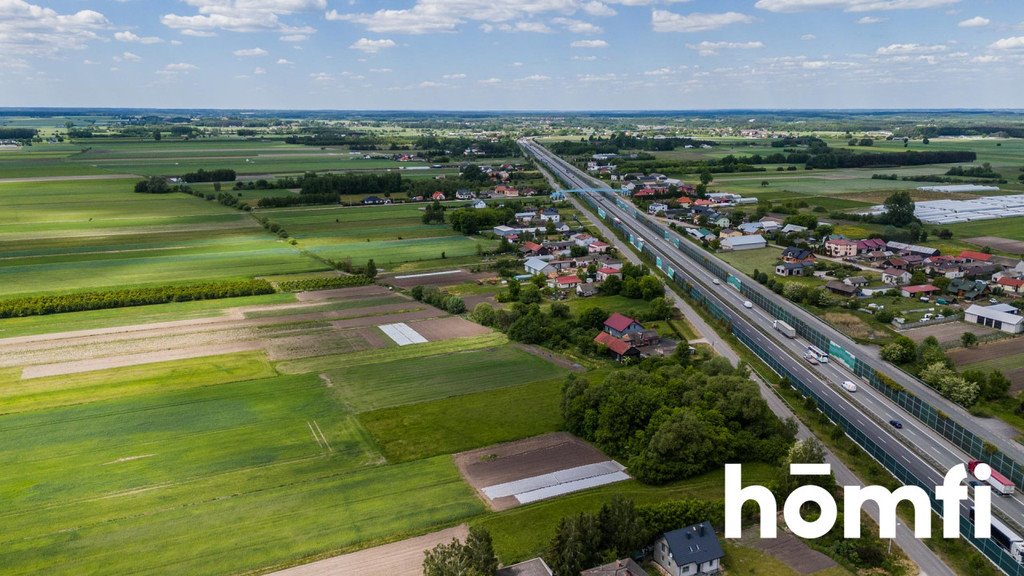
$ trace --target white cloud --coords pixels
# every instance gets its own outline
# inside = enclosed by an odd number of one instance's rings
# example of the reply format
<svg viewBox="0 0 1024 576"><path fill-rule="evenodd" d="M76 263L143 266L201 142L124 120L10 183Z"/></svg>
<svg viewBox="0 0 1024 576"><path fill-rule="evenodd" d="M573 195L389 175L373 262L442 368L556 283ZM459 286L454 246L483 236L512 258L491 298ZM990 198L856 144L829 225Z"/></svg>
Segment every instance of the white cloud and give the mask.
<svg viewBox="0 0 1024 576"><path fill-rule="evenodd" d="M318 73L311 73L310 75L311 79L315 82L321 83L325 83L333 81L333 77L329 74L324 72L320 72Z"/></svg>
<svg viewBox="0 0 1024 576"><path fill-rule="evenodd" d="M452 74L446 74L442 76L443 79L450 80L459 80L467 78L467 75L463 73L454 73Z"/></svg>
<svg viewBox="0 0 1024 576"><path fill-rule="evenodd" d="M881 55L897 55L920 54L933 54L946 51L947 47L943 45L923 45L912 43L907 44L891 44L887 46L881 47L876 50L876 54Z"/></svg>
<svg viewBox="0 0 1024 576"><path fill-rule="evenodd" d="M911 9L920 9L938 7L958 3L960 0L758 0L755 4L756 8L774 12L799 12L818 9L837 8L849 12L860 12Z"/></svg>
<svg viewBox="0 0 1024 576"><path fill-rule="evenodd" d="M800 37L801 40L807 41L811 41L816 40L817 37L813 34L805 34Z"/></svg>
<svg viewBox="0 0 1024 576"><path fill-rule="evenodd" d="M672 69L667 67L663 67L653 70L645 71L643 75L650 76L662 76L669 75L673 73Z"/></svg>
<svg viewBox="0 0 1024 576"><path fill-rule="evenodd" d="M884 18L869 16L864 16L857 20L855 24L864 25L868 25L880 23L889 19Z"/></svg>
<svg viewBox="0 0 1024 576"><path fill-rule="evenodd" d="M655 32L698 32L718 29L732 24L743 23L749 23L754 20L751 16L736 12L716 13L693 13L684 15L662 10L653 10L652 15L652 24Z"/></svg>
<svg viewBox="0 0 1024 576"><path fill-rule="evenodd" d="M146 44L154 44L164 42L161 38L153 36L145 37L141 37L130 31L124 31L122 32L118 32L114 34L114 38L119 41Z"/></svg>
<svg viewBox="0 0 1024 576"><path fill-rule="evenodd" d="M188 29L184 29L179 32L183 35L195 37L205 37L203 38L213 37L217 36L216 32L199 30Z"/></svg>
<svg viewBox="0 0 1024 576"><path fill-rule="evenodd" d="M963 20L958 23L958 26L966 28L973 27L983 27L989 25L991 21L989 19L979 16L975 16L975 17Z"/></svg>
<svg viewBox="0 0 1024 576"><path fill-rule="evenodd" d="M509 28L503 27L502 29L507 31L541 33L550 33L554 31L545 24L541 22L517 22L515 25Z"/></svg>
<svg viewBox="0 0 1024 576"><path fill-rule="evenodd" d="M240 57L253 57L264 56L268 55L268 52L262 48L256 47L257 48L244 49L240 49L233 51L233 55Z"/></svg>
<svg viewBox="0 0 1024 576"><path fill-rule="evenodd" d="M977 63L991 63L998 62L1002 59L998 56L994 55L981 55L971 59L972 62Z"/></svg>
<svg viewBox="0 0 1024 576"><path fill-rule="evenodd" d="M138 55L128 51L125 51L120 55L112 57L116 62L138 62L143 59Z"/></svg>
<svg viewBox="0 0 1024 576"><path fill-rule="evenodd" d="M1024 49L1024 36L1020 36L1018 37L1012 37L1000 39L990 45L989 48L1000 50L1011 50Z"/></svg>
<svg viewBox="0 0 1024 576"><path fill-rule="evenodd" d="M397 45L393 40L385 39L372 40L367 38L361 38L348 47L354 50L358 50L368 54L376 53L383 49L393 48Z"/></svg>
<svg viewBox="0 0 1024 576"><path fill-rule="evenodd" d="M163 70L170 72L185 72L198 69L198 67L192 64L188 63L173 63L165 66Z"/></svg>
<svg viewBox="0 0 1024 576"><path fill-rule="evenodd" d="M589 55L574 55L571 59L575 61L584 61L589 62L597 60L597 56Z"/></svg>
<svg viewBox="0 0 1024 576"><path fill-rule="evenodd" d="M577 81L582 82L610 82L614 81L619 77L613 73L608 73L606 74L585 74L577 75Z"/></svg>
<svg viewBox="0 0 1024 576"><path fill-rule="evenodd" d="M520 79L520 81L531 82L539 82L551 80L550 76L538 74L534 74Z"/></svg>
<svg viewBox="0 0 1024 576"><path fill-rule="evenodd" d="M479 81L480 84L489 85L495 85L503 83L500 78L493 77Z"/></svg>
<svg viewBox="0 0 1024 576"><path fill-rule="evenodd" d="M584 12L592 16L603 17L615 16L617 13L614 9L598 1L591 1L583 4L582 8Z"/></svg>
<svg viewBox="0 0 1024 576"><path fill-rule="evenodd" d="M83 10L70 14L62 14L52 9L29 3L23 0L0 0L0 55L12 62L16 60L15 55L30 56L52 56L63 50L84 49L89 42L100 39L98 32L109 27L110 23L104 15L92 10Z"/></svg>
<svg viewBox="0 0 1024 576"><path fill-rule="evenodd" d="M367 13L341 13L336 10L328 11L325 16L326 20L347 21L365 26L369 31L379 33L420 34L455 31L458 26L470 21L481 22L485 30L505 30L536 31L540 28L531 22L516 24L512 22L535 18L547 14L569 16L581 10L593 15L609 15L610 9L599 2L592 2L581 5L578 0L417 0L411 8L401 9L382 9ZM519 27L524 25L534 30L524 30Z"/></svg>
<svg viewBox="0 0 1024 576"><path fill-rule="evenodd" d="M375 73L388 73L392 72L392 68L371 68L368 72Z"/></svg>
<svg viewBox="0 0 1024 576"><path fill-rule="evenodd" d="M295 63L291 61L283 58L276 60L276 64L281 65L292 65Z"/></svg>
<svg viewBox="0 0 1024 576"><path fill-rule="evenodd" d="M262 75L266 74L266 70L262 67L258 67L254 69L253 74L256 75Z"/></svg>
<svg viewBox="0 0 1024 576"><path fill-rule="evenodd" d="M429 81L424 81L417 85L421 88L436 88L449 86L446 84L437 82Z"/></svg>
<svg viewBox="0 0 1024 576"><path fill-rule="evenodd" d="M287 34L279 37L279 41L291 43L303 42L309 39L309 34Z"/></svg>
<svg viewBox="0 0 1024 576"><path fill-rule="evenodd" d="M603 33L603 29L591 23L579 20L558 17L552 20L553 23L561 26L571 33L577 34L594 35Z"/></svg>
<svg viewBox="0 0 1024 576"><path fill-rule="evenodd" d="M161 23L170 28L193 32L209 32L217 29L236 32L251 32L269 30L278 30L293 35L314 33L314 29L308 27L292 28L281 21L280 17L300 12L321 11L326 9L326 0L183 0L187 4L195 8L197 13L193 15L166 14L161 17Z"/></svg>
<svg viewBox="0 0 1024 576"><path fill-rule="evenodd" d="M704 56L712 56L717 54L721 49L759 49L764 47L763 43L759 41L743 42L715 42L703 41L698 44L686 44L687 48L698 51L699 55Z"/></svg>
<svg viewBox="0 0 1024 576"><path fill-rule="evenodd" d="M579 40L573 41L570 45L570 47L575 48L589 49L604 48L608 47L609 45L606 41L602 40Z"/></svg>

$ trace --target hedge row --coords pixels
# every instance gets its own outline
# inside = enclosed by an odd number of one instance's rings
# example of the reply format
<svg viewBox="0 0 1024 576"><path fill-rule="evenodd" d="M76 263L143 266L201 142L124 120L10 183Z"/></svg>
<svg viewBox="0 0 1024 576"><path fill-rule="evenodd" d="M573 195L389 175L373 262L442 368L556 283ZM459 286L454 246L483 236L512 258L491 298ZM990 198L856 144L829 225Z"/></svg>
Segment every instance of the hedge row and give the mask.
<svg viewBox="0 0 1024 576"><path fill-rule="evenodd" d="M278 282L279 289L286 292L292 292L309 291L342 288L368 285L373 283L373 279L363 275L354 275L350 276L327 277L285 281Z"/></svg>
<svg viewBox="0 0 1024 576"><path fill-rule="evenodd" d="M0 318L8 318L145 305L257 295L274 293L274 288L265 280L245 280L205 283L186 285L88 292L62 295L27 297L0 301Z"/></svg>

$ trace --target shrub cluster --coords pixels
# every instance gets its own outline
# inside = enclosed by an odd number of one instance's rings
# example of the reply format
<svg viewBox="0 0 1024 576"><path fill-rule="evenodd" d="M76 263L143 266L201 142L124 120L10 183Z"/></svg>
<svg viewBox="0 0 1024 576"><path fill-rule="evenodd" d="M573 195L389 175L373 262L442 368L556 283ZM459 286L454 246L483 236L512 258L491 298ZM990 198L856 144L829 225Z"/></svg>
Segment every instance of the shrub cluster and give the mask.
<svg viewBox="0 0 1024 576"><path fill-rule="evenodd" d="M280 291L289 292L311 291L341 288L360 286L364 286L372 283L373 279L367 276L361 275L352 275L350 276L326 277L284 281L277 283Z"/></svg>
<svg viewBox="0 0 1024 576"><path fill-rule="evenodd" d="M102 291L86 292L62 295L27 297L0 301L0 318L7 318L146 305L175 302L224 298L274 293L274 288L265 280L242 280L171 286Z"/></svg>
<svg viewBox="0 0 1024 576"><path fill-rule="evenodd" d="M411 295L417 300L431 305L435 307L446 311L452 314L460 314L466 311L465 301L460 297L450 294L435 287L428 286L426 287L417 285L411 289Z"/></svg>

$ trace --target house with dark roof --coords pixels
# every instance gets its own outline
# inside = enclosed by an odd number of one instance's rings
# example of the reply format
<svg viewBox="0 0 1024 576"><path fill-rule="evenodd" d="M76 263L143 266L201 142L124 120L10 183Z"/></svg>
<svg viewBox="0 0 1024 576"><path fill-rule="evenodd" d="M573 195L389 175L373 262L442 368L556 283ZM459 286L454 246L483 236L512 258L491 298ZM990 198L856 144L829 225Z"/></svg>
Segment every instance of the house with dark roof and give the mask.
<svg viewBox="0 0 1024 576"><path fill-rule="evenodd" d="M827 283L825 287L830 291L838 295L845 296L856 296L859 290L857 287L850 285L838 280L832 280Z"/></svg>
<svg viewBox="0 0 1024 576"><path fill-rule="evenodd" d="M806 249L793 246L791 246L784 249L781 256L784 262L791 263L815 262L816 258L813 253Z"/></svg>
<svg viewBox="0 0 1024 576"><path fill-rule="evenodd" d="M644 330L643 325L631 318L615 311L604 323L604 331L609 334L617 338L620 338L631 332L635 332Z"/></svg>
<svg viewBox="0 0 1024 576"><path fill-rule="evenodd" d="M553 576L553 573L543 559L539 557L499 569L496 573L496 576Z"/></svg>
<svg viewBox="0 0 1024 576"><path fill-rule="evenodd" d="M881 239L864 239L856 241L857 249L857 253L861 255L877 251L884 251L886 247L885 241Z"/></svg>
<svg viewBox="0 0 1024 576"><path fill-rule="evenodd" d="M814 266L812 263L802 262L785 262L776 266L775 271L776 275L785 277L794 276L803 276L807 274L809 270L813 270Z"/></svg>
<svg viewBox="0 0 1024 576"><path fill-rule="evenodd" d="M654 544L654 561L671 576L698 576L719 574L721 570L721 561L725 555L711 524L707 521L663 534Z"/></svg>
<svg viewBox="0 0 1024 576"><path fill-rule="evenodd" d="M580 573L580 576L648 576L648 573L633 560L628 559L617 560L608 564L585 570Z"/></svg>
<svg viewBox="0 0 1024 576"><path fill-rule="evenodd" d="M581 283L576 286L576 294L580 297L587 297L596 296L599 291L600 282L584 282L586 283Z"/></svg>
<svg viewBox="0 0 1024 576"><path fill-rule="evenodd" d="M844 283L854 287L861 288L868 285L869 281L865 277L861 276L850 276L843 280Z"/></svg>
<svg viewBox="0 0 1024 576"><path fill-rule="evenodd" d="M968 301L972 301L988 293L989 287L985 281L962 278L956 278L951 280L947 288L946 292Z"/></svg>

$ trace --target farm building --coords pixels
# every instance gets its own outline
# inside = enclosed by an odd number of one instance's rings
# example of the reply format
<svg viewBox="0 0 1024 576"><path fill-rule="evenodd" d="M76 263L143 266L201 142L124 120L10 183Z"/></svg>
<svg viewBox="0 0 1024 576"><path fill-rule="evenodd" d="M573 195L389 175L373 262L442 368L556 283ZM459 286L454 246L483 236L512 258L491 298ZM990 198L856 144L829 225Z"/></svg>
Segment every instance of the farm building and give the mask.
<svg viewBox="0 0 1024 576"><path fill-rule="evenodd" d="M827 283L825 287L830 291L838 295L845 296L856 296L859 290L857 287L837 280L832 280Z"/></svg>
<svg viewBox="0 0 1024 576"><path fill-rule="evenodd" d="M531 275L542 274L546 274L555 270L555 268L549 264L549 262L540 258L529 258L524 264L524 270Z"/></svg>
<svg viewBox="0 0 1024 576"><path fill-rule="evenodd" d="M671 576L695 576L717 574L721 571L721 561L725 554L710 523L706 521L698 524L663 534L655 543L654 561Z"/></svg>
<svg viewBox="0 0 1024 576"><path fill-rule="evenodd" d="M906 286L901 289L901 295L905 297L917 297L930 296L939 291L939 287L929 284L922 285Z"/></svg>
<svg viewBox="0 0 1024 576"><path fill-rule="evenodd" d="M965 322L978 324L994 328L1012 334L1024 333L1024 316L1020 316L1020 311L1016 308L1007 304L1000 304L986 307L977 305L970 306L965 312Z"/></svg>
<svg viewBox="0 0 1024 576"><path fill-rule="evenodd" d="M744 236L728 238L721 241L721 247L726 250L733 250L733 251L765 248L768 242L760 235L752 235L750 236Z"/></svg>

